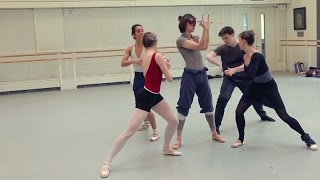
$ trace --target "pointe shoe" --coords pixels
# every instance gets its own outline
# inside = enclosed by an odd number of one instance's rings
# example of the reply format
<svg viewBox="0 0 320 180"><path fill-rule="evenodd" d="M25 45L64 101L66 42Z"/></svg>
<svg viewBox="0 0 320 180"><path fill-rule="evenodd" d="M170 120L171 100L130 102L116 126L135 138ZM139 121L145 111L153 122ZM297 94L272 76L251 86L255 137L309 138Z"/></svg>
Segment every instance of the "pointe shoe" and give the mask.
<svg viewBox="0 0 320 180"><path fill-rule="evenodd" d="M212 139L221 143L224 143L225 141L225 139L220 135L212 135Z"/></svg>
<svg viewBox="0 0 320 180"><path fill-rule="evenodd" d="M182 153L173 149L168 149L164 151L163 152L164 155L177 156L181 156Z"/></svg>
<svg viewBox="0 0 320 180"><path fill-rule="evenodd" d="M101 178L107 178L109 176L110 172L110 167L109 166L104 164L101 168L101 175L100 173Z"/></svg>
<svg viewBox="0 0 320 180"><path fill-rule="evenodd" d="M230 146L233 148L237 148L243 145L245 143L240 141L240 140L238 140Z"/></svg>
<svg viewBox="0 0 320 180"><path fill-rule="evenodd" d="M160 133L156 130L153 130L152 137L150 139L151 142L157 141L160 137Z"/></svg>

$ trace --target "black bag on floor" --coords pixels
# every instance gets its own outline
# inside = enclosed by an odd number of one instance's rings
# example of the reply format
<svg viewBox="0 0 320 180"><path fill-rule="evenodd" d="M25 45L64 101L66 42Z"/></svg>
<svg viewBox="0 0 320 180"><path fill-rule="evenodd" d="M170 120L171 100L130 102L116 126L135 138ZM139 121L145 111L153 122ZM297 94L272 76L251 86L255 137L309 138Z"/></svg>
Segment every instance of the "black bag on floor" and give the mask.
<svg viewBox="0 0 320 180"><path fill-rule="evenodd" d="M299 75L303 72L304 72L304 63L300 62L296 62L295 64L294 62L295 73Z"/></svg>
<svg viewBox="0 0 320 180"><path fill-rule="evenodd" d="M306 73L306 77L320 77L320 68L314 67L310 67L308 71Z"/></svg>

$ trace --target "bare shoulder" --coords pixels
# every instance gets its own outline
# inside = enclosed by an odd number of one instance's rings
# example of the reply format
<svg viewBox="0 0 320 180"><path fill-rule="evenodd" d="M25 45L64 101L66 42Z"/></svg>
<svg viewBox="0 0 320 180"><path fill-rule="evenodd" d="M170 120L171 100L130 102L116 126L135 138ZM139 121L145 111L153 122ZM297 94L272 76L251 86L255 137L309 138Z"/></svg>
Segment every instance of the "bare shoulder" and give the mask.
<svg viewBox="0 0 320 180"><path fill-rule="evenodd" d="M155 59L158 60L163 59L164 56L160 53L158 51L155 56Z"/></svg>
<svg viewBox="0 0 320 180"><path fill-rule="evenodd" d="M133 45L132 45L126 48L128 49L124 50L131 55L131 52L133 48Z"/></svg>
<svg viewBox="0 0 320 180"><path fill-rule="evenodd" d="M155 56L156 59L159 59L163 57L163 55L161 53L157 52Z"/></svg>

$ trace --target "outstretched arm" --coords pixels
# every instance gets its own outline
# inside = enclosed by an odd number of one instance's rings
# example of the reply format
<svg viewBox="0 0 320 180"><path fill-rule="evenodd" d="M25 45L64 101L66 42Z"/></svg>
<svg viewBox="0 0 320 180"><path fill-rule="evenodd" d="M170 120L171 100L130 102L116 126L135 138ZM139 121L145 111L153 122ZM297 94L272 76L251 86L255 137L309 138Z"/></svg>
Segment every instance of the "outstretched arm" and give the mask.
<svg viewBox="0 0 320 180"><path fill-rule="evenodd" d="M206 55L206 59L211 63L216 65L220 67L221 70L223 70L222 65L222 63L216 59L217 55L214 51L212 51Z"/></svg>
<svg viewBox="0 0 320 180"><path fill-rule="evenodd" d="M230 76L230 77L236 73L239 72L244 71L244 64L241 65L233 68L229 68L223 72L225 73L223 74Z"/></svg>

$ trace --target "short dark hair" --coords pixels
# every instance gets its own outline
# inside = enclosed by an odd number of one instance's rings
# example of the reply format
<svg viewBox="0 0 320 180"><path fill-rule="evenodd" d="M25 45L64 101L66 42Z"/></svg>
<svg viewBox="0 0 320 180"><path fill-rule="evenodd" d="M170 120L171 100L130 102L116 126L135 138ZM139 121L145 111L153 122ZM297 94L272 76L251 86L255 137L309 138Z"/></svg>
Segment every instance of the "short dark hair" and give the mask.
<svg viewBox="0 0 320 180"><path fill-rule="evenodd" d="M240 38L246 40L248 44L248 45L252 45L253 44L255 40L254 38L255 34L253 30L247 30L249 31L244 31L241 33L239 35Z"/></svg>
<svg viewBox="0 0 320 180"><path fill-rule="evenodd" d="M224 26L226 27L223 27L220 31L218 35L220 36L218 37L220 37L226 34L230 35L234 34L234 29L233 28L229 26Z"/></svg>
<svg viewBox="0 0 320 180"><path fill-rule="evenodd" d="M147 48L154 46L157 42L157 38L156 34L155 34L151 32L148 32L144 33L142 40L143 45L146 49Z"/></svg>
<svg viewBox="0 0 320 180"><path fill-rule="evenodd" d="M141 26L142 28L142 25L138 24L134 24L131 28L131 34L132 36L136 34L135 33L136 27Z"/></svg>
<svg viewBox="0 0 320 180"><path fill-rule="evenodd" d="M188 13L189 14L182 15L184 16L180 16L178 17L179 23L179 25L178 26L181 33L184 33L186 31L187 23L192 24L196 24L196 19L193 15Z"/></svg>

